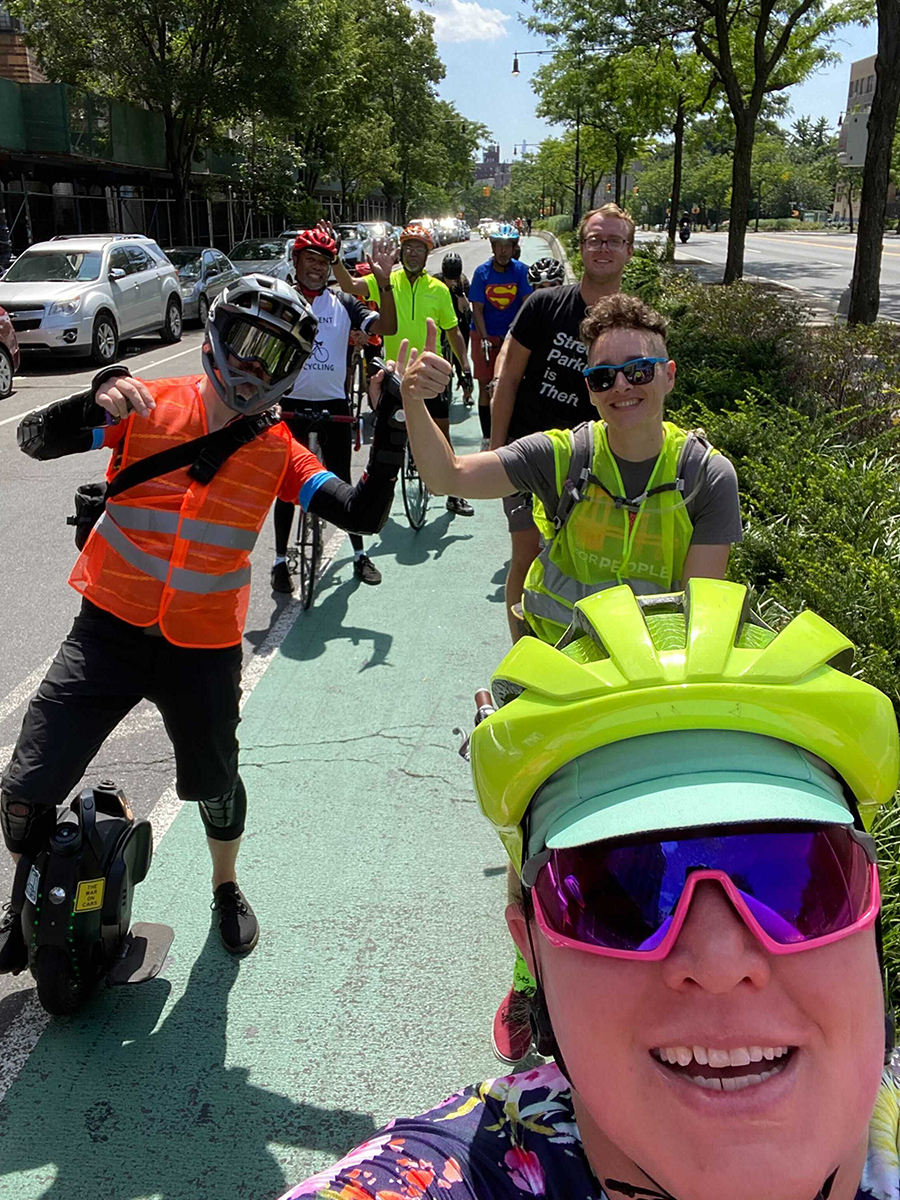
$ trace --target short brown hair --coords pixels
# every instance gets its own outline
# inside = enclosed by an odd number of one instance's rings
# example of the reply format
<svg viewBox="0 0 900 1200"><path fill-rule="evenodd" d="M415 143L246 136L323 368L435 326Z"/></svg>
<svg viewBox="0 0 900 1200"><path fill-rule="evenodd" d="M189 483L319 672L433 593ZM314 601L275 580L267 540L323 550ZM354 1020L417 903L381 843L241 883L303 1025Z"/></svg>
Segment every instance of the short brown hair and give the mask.
<svg viewBox="0 0 900 1200"><path fill-rule="evenodd" d="M608 203L600 207L592 210L584 216L579 225L578 232L579 246L584 241L584 231L590 219L596 216L607 218L616 218L622 220L629 230L626 239L627 243L633 243L635 231L635 223L630 214L614 203Z"/></svg>
<svg viewBox="0 0 900 1200"><path fill-rule="evenodd" d="M657 335L665 346L669 325L661 315L637 297L619 293L600 299L590 308L580 326L580 338L584 345L589 349L600 335L611 329L632 329Z"/></svg>

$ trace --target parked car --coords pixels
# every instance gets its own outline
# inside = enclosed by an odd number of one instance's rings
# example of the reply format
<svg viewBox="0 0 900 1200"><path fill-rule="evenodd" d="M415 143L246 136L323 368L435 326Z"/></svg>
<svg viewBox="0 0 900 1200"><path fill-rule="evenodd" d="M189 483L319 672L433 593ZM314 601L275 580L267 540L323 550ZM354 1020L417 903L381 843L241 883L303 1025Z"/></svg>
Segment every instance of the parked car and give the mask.
<svg viewBox="0 0 900 1200"><path fill-rule="evenodd" d="M296 232L287 230L283 237L272 239L254 239L243 241L230 250L228 257L241 275L259 273L283 280L292 285L294 281L291 251Z"/></svg>
<svg viewBox="0 0 900 1200"><path fill-rule="evenodd" d="M14 376L20 365L20 351L16 333L13 327L12 322L5 310L0 307L0 399L6 398L12 391Z"/></svg>
<svg viewBox="0 0 900 1200"><path fill-rule="evenodd" d="M371 253L371 243L377 240L389 241L395 251L399 248L399 237L398 228L386 222L362 222L361 226L366 231L367 243L367 253Z"/></svg>
<svg viewBox="0 0 900 1200"><path fill-rule="evenodd" d="M211 304L228 284L240 278L241 274L225 255L213 248L193 247L171 247L163 251L178 271L184 319L198 322L201 327L205 326Z"/></svg>
<svg viewBox="0 0 900 1200"><path fill-rule="evenodd" d="M98 235L62 235L30 247L19 256L0 281L0 303L8 312L22 349L90 357L102 366L115 359L121 338L157 332L168 342L177 342L182 336L182 307L177 272L154 240L138 234Z"/></svg>
<svg viewBox="0 0 900 1200"><path fill-rule="evenodd" d="M372 242L367 231L363 226L353 223L344 223L335 227L336 232L340 237L340 255L342 260L351 271L361 262L367 258L372 248Z"/></svg>
<svg viewBox="0 0 900 1200"><path fill-rule="evenodd" d="M428 230L432 237L434 248L438 248L445 243L441 239L441 231L438 222L431 218L423 217L411 219L407 224L420 226Z"/></svg>

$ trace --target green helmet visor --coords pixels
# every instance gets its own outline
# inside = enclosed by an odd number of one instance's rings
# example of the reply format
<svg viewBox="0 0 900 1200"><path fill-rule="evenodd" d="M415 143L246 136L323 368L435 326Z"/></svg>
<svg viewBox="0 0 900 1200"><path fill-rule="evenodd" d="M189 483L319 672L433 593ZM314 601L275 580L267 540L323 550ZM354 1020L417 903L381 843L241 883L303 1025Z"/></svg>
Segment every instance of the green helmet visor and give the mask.
<svg viewBox="0 0 900 1200"><path fill-rule="evenodd" d="M540 787L529 808L527 859L545 850L570 848L612 838L619 839L668 830L760 822L801 822L827 825L852 824L855 818L846 800L842 783L820 759L778 739L737 731L686 730L652 734L598 747L565 764Z"/></svg>

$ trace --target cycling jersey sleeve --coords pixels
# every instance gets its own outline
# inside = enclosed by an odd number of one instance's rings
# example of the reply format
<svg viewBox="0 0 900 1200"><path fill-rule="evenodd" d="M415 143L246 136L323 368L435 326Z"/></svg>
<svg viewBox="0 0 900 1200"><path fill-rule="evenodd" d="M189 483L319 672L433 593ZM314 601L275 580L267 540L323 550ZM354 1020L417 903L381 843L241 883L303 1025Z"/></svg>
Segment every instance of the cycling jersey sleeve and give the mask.
<svg viewBox="0 0 900 1200"><path fill-rule="evenodd" d="M338 293L338 298L347 312L351 323L351 330L365 330L379 315L371 309L360 298L344 293Z"/></svg>

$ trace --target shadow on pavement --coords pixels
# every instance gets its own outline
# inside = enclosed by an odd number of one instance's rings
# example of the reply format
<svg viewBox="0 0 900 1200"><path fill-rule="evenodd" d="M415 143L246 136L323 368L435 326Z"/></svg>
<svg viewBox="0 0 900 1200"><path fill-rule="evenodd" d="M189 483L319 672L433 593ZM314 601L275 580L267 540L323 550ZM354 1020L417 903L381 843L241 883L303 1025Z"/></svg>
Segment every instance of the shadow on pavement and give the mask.
<svg viewBox="0 0 900 1200"><path fill-rule="evenodd" d="M471 518L457 517L445 509L445 497L431 497L425 524L422 529L414 532L406 523L390 518L381 533L378 541L374 542L369 552L372 557L392 556L400 566L413 566L435 559L439 559L453 543L471 540L474 534L450 534L450 524L464 522Z"/></svg>
<svg viewBox="0 0 900 1200"><path fill-rule="evenodd" d="M5 1178L14 1172L30 1172L32 1183L47 1184L41 1200L82 1200L105 1195L119 1200L244 1197L248 1200L273 1200L286 1186L275 1148L279 1145L312 1149L336 1157L375 1132L373 1118L350 1110L322 1108L290 1099L250 1082L248 1069L226 1065L227 998L241 966L221 950L217 932L212 928L181 997L156 1029L171 986L163 979L113 993L102 990L82 1017L51 1023L29 1064L0 1107L0 1154ZM252 1039L257 1031L248 1028L243 1037Z"/></svg>
<svg viewBox="0 0 900 1200"><path fill-rule="evenodd" d="M372 643L372 654L359 670L367 670L377 666L390 666L388 656L393 643L393 634L365 627L344 624L350 599L361 585L352 574L352 559L341 559L332 563L319 585L312 608L300 616L279 649L284 657L298 661L307 661L320 657L325 651L328 643L335 640L348 641L354 645ZM342 580L338 575L342 568L351 572L349 578Z"/></svg>

